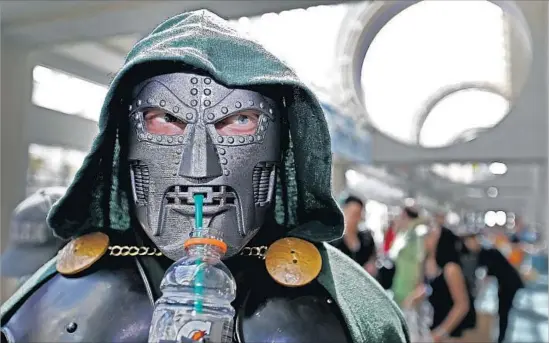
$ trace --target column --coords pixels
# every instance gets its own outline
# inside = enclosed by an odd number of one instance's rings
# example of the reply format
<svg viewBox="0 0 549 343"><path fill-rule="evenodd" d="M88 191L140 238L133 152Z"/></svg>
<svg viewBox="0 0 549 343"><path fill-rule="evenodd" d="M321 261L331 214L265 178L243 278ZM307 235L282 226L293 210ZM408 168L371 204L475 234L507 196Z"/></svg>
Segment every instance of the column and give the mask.
<svg viewBox="0 0 549 343"><path fill-rule="evenodd" d="M0 48L1 95L0 102L0 137L1 159L0 170L1 180L1 224L0 228L1 240L1 252L6 246L9 233L9 226L11 213L18 203L25 198L27 168L28 164L28 143L25 132L26 115L31 103L32 79L32 66L29 62L29 51L13 42L8 41L2 36Z"/></svg>

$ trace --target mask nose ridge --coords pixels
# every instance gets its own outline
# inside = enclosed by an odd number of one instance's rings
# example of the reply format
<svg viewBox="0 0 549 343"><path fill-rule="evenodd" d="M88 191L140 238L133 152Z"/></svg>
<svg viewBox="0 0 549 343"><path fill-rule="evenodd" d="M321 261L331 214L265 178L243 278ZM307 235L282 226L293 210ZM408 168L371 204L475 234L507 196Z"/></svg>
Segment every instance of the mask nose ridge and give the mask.
<svg viewBox="0 0 549 343"><path fill-rule="evenodd" d="M183 149L179 171L179 176L190 178L214 178L222 175L222 170L217 152L209 133L204 125L198 124L190 128L188 140Z"/></svg>

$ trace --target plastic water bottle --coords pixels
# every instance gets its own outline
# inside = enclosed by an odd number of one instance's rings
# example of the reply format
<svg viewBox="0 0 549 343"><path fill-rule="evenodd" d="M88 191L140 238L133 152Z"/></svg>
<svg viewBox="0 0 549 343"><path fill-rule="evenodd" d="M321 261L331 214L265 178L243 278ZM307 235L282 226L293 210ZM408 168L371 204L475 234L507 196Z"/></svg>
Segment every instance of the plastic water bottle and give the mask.
<svg viewBox="0 0 549 343"><path fill-rule="evenodd" d="M203 341L217 343L233 342L233 319L236 312L230 303L236 298L236 283L230 271L221 260L226 251L226 246L223 242L219 232L206 228L196 230L191 234L191 238L185 242L185 256L169 267L161 283L162 296L156 301L149 334L149 343L193 341Z"/></svg>

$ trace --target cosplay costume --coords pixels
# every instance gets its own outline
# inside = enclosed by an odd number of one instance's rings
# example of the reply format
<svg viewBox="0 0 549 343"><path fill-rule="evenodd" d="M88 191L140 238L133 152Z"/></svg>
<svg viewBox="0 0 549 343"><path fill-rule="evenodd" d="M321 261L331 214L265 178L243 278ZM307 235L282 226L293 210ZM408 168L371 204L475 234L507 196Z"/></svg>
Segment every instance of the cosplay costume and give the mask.
<svg viewBox="0 0 549 343"><path fill-rule="evenodd" d="M225 262L235 277L237 290L234 342L408 342L408 334L401 313L371 277L350 259L324 242L339 238L343 231L343 217L330 194L331 157L328 129L318 101L288 67L256 43L243 37L218 16L203 10L179 15L168 20L135 45L110 87L99 122L100 133L68 192L55 206L48 218L57 235L74 238L56 258L45 265L2 307L2 333L9 342L97 341L116 342L146 342L155 300L160 296L159 285L166 268L181 256L183 245L193 227L193 194L204 195L204 224L221 231L228 248ZM293 241L298 258L294 267L283 265L294 277L284 281L273 277L263 259L273 244L282 239ZM307 265L311 246L318 254L322 269L315 274Z"/></svg>

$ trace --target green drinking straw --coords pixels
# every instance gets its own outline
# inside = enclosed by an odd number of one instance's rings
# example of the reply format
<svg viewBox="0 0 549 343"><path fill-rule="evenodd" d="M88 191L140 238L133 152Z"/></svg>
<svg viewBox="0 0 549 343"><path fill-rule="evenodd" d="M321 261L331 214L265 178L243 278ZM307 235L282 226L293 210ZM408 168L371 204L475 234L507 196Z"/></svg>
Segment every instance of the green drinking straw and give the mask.
<svg viewBox="0 0 549 343"><path fill-rule="evenodd" d="M198 268L195 281L195 299L194 309L197 314L202 313L203 307L203 294L204 290L203 288L204 276L203 271L201 267L202 263L201 258L196 261ZM195 210L195 227L196 233L201 232L203 225L203 206L204 194L194 194Z"/></svg>

